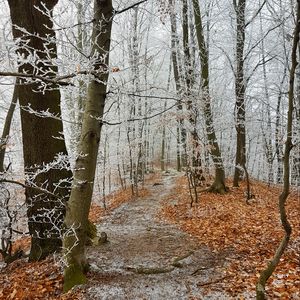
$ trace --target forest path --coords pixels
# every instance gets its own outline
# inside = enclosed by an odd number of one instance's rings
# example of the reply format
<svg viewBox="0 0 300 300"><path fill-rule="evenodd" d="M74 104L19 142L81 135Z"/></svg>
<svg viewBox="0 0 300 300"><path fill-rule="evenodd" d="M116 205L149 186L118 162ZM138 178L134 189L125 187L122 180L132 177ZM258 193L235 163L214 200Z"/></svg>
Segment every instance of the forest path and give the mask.
<svg viewBox="0 0 300 300"><path fill-rule="evenodd" d="M174 226L157 219L157 215L161 208L164 197L168 195L175 185L176 173L163 176L159 184L149 186L150 196L134 200L121 206L103 220L98 229L107 232L109 243L88 249L88 255L91 266L91 275L89 279L89 283L84 290L84 299L127 299L132 300L151 299L155 300L188 299L228 299L228 297L218 292L211 292L203 296L203 286L208 286L222 277L220 267L224 264L226 255L216 255L194 238Z"/></svg>

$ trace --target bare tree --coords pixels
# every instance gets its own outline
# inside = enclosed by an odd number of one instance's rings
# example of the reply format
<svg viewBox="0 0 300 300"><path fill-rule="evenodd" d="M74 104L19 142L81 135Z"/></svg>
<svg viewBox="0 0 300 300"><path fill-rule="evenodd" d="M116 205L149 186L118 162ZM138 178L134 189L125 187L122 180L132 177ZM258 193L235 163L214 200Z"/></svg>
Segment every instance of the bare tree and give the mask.
<svg viewBox="0 0 300 300"><path fill-rule="evenodd" d="M208 141L210 148L210 153L214 164L215 170L215 176L214 181L210 189L211 191L219 193L226 193L225 178L225 174L221 152L217 139L215 129L214 130L213 113L211 103L209 81L209 62L208 51L204 35L200 7L198 0L193 0L194 15L199 52L201 64L201 88L202 98L204 107L203 111L204 113L206 132Z"/></svg>
<svg viewBox="0 0 300 300"><path fill-rule="evenodd" d="M284 173L283 182L283 190L279 197L279 203L278 203L281 222L285 233L284 236L273 257L266 268L262 271L258 280L256 288L256 298L259 300L266 299L265 288L266 283L276 268L280 260L280 259L288 245L292 231L291 225L288 220L285 206L289 195L290 183L290 159L291 151L294 145L292 141L293 135L293 124L294 102L294 96L295 74L297 66L297 51L299 43L300 25L300 1L297 0L297 4L296 23L294 33L291 58L291 64L289 76L288 110L287 117L286 137L284 155L284 165L283 169Z"/></svg>
<svg viewBox="0 0 300 300"><path fill-rule="evenodd" d="M5 172L4 161L6 151L6 147L9 137L11 125L14 113L18 98L18 78L15 83L14 89L12 97L11 103L8 110L4 124L2 135L0 142L0 172Z"/></svg>
<svg viewBox="0 0 300 300"><path fill-rule="evenodd" d="M88 228L88 215L90 207L93 190L99 143L102 125L102 119L106 96L107 83L109 71L108 68L113 10L111 0L106 0L102 1L94 0L94 18L92 38L92 48L91 59L93 62L93 69L97 73L97 77L91 78L88 88L87 100L86 101L80 140L78 148L78 156L75 163L74 178L69 202L66 214L65 222L67 229L75 229L71 233L66 235L64 239L64 249L67 263L64 274L64 291L66 292L74 286L86 282L85 273L87 266L85 254L85 247Z"/></svg>

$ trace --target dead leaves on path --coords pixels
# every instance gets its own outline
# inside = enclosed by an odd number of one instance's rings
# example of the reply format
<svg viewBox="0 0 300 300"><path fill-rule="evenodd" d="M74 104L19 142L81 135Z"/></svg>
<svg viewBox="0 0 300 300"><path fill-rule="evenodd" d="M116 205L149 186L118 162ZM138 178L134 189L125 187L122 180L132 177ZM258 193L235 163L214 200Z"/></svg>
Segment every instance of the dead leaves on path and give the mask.
<svg viewBox="0 0 300 300"><path fill-rule="evenodd" d="M61 295L63 283L63 274L61 266L52 257L39 262L28 263L26 259L17 260L0 270L0 299L15 300L47 299L48 300L70 300L83 299L80 290L71 291L65 295ZM108 214L124 203L131 201L134 201L130 189L120 190L107 197L107 210L105 210L93 202L89 216L90 220L94 223L99 223L104 215ZM13 249L21 249L25 251L28 251L30 247L30 237L26 237L16 241L13 245ZM144 197L150 194L146 188L141 188L139 191L139 197Z"/></svg>
<svg viewBox="0 0 300 300"><path fill-rule="evenodd" d="M250 205L246 205L244 193L245 187L233 188L225 195L220 195L209 193L200 194L200 204L190 209L190 202L186 178L179 178L173 193L165 199L165 205L162 211L162 216L168 220L179 225L182 229L195 236L203 243L216 252L231 248L231 254L224 270L224 278L221 288L225 290L233 297L244 297L249 291L253 296L257 279L261 271L272 257L283 235L283 231L281 227L277 205L280 189L275 187L269 187L259 182L253 183L253 193L256 197ZM293 228L292 239L275 273L267 284L267 292L271 299L300 299L300 195L293 194L289 197L287 206L288 216ZM177 200L177 204L170 204Z"/></svg>

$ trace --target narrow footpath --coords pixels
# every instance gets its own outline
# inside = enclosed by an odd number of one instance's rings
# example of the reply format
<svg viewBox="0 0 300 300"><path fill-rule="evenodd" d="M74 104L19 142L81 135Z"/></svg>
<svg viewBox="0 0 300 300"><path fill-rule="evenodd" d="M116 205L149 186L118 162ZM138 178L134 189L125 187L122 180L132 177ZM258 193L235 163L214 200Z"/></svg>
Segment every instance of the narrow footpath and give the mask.
<svg viewBox="0 0 300 300"><path fill-rule="evenodd" d="M149 187L150 193L148 197L134 200L121 206L103 220L98 229L107 233L109 242L105 244L89 248L88 255L91 266L91 274L88 285L84 289L84 299L99 299L103 300L122 299L134 300L151 299L155 300L192 299L231 299L214 288L214 292L210 291L211 286L217 284L219 279L222 278L221 268L226 261L226 255L222 256L213 254L205 245L201 245L196 239L183 232L175 226L165 223L157 218L164 199L175 185L176 174L166 174L160 181Z"/></svg>

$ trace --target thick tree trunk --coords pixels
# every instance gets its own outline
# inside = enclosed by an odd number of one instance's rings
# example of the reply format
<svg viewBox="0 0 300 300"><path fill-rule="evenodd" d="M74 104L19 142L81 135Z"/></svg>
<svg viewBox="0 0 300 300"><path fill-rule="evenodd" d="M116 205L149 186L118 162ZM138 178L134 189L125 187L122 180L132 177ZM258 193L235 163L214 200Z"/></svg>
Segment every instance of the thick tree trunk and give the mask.
<svg viewBox="0 0 300 300"><path fill-rule="evenodd" d="M7 143L10 131L11 125L16 104L17 104L18 96L18 78L15 83L12 99L11 103L6 116L4 126L0 143L0 172L4 172L5 170L4 163L6 148Z"/></svg>
<svg viewBox="0 0 300 300"><path fill-rule="evenodd" d="M234 8L236 12L236 63L235 86L236 101L235 110L235 116L237 137L236 146L236 151L235 170L234 175L233 186L237 187L243 175L243 167L246 163L246 141L245 118L245 91L244 68L244 55L245 33L245 12L246 0L239 0L237 5L236 3Z"/></svg>
<svg viewBox="0 0 300 300"><path fill-rule="evenodd" d="M88 87L88 91L79 146L79 155L76 160L75 164L74 179L66 214L65 223L67 231L64 241L64 246L67 263L64 274L64 291L66 292L74 286L85 282L86 280L84 273L87 266L85 254L85 250L86 236L88 228L88 215L90 207L93 190L98 151L102 125L101 121L105 104L108 75L108 68L110 44L112 19L113 15L112 2L109 0L100 1L94 0L94 22L92 38L92 58L94 62L94 69L98 74L97 78L92 79Z"/></svg>
<svg viewBox="0 0 300 300"><path fill-rule="evenodd" d="M210 190L214 192L221 193L226 193L225 178L225 173L221 153L217 139L214 127L212 112L210 95L209 86L209 65L208 50L205 42L202 24L201 12L198 0L193 0L194 14L196 30L198 45L200 53L201 67L202 92L204 104L204 113L206 132L208 141L210 148L210 153L214 164L215 170L215 178Z"/></svg>
<svg viewBox="0 0 300 300"><path fill-rule="evenodd" d="M60 92L57 85L52 85L43 90L41 83L32 81L28 82L20 78L19 95L19 101L21 109L21 118L23 141L23 147L25 171L28 186L33 184L46 189L58 195L60 199L51 199L46 195L39 195L31 188L26 189L26 201L28 208L27 212L29 229L31 240L30 260L37 260L42 259L51 253L60 249L61 245L61 234L60 229L63 221L64 211L64 202L69 195L68 184L61 185L60 181L71 177L71 172L59 167L42 170L44 166L56 160L58 154L67 156L65 143L61 136L63 129L62 121L57 118L41 117L34 113L29 113L29 108L37 113L48 111L56 116L61 116L60 99ZM43 1L33 0L9 0L14 39L18 39L18 54L23 57L19 67L19 72L47 76L56 76L57 68L52 61L56 59L57 52L55 43L48 41L55 38L51 17L46 14L53 9L58 0ZM17 28L24 28L27 33Z"/></svg>
<svg viewBox="0 0 300 300"><path fill-rule="evenodd" d="M265 286L267 281L273 273L279 263L280 259L288 245L292 231L291 226L287 218L286 208L285 208L287 199L289 194L290 184L290 155L293 145L292 141L293 133L293 122L294 100L294 91L295 73L298 62L297 61L297 48L299 43L300 25L300 0L297 0L297 15L293 41L292 54L292 61L290 71L289 85L288 102L288 107L286 136L284 155L284 165L283 186L283 190L279 197L279 203L278 203L280 215L281 223L285 232L281 242L277 249L275 254L265 269L261 273L256 286L256 299L261 300L266 299L265 290Z"/></svg>

